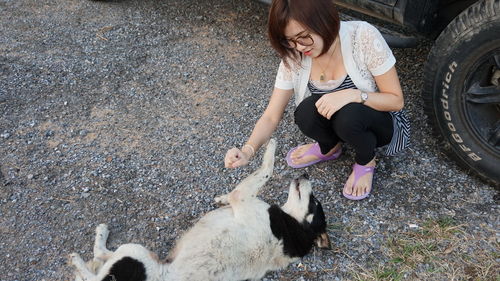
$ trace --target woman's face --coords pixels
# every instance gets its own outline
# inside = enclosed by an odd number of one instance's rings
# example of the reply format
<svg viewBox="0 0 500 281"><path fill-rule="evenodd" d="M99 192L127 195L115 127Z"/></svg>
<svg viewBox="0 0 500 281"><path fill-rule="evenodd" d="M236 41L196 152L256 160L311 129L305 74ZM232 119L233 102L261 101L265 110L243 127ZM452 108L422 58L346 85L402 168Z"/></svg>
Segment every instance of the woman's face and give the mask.
<svg viewBox="0 0 500 281"><path fill-rule="evenodd" d="M314 58L319 56L323 49L324 42L322 38L318 35L314 33L309 32L305 27L298 22L292 19L289 22L285 29L285 36L287 40L286 44L291 48L295 48L299 52L306 56L309 56Z"/></svg>

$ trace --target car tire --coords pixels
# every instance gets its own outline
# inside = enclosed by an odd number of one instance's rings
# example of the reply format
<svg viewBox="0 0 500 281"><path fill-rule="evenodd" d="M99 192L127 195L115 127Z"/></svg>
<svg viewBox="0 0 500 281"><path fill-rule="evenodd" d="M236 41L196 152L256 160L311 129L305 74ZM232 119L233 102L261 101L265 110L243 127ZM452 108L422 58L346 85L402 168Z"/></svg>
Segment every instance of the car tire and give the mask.
<svg viewBox="0 0 500 281"><path fill-rule="evenodd" d="M446 151L466 169L474 172L481 177L497 185L500 183L500 0L483 0L476 3L465 10L451 22L439 36L435 42L428 57L424 71L424 86L423 90L424 110L438 138Z"/></svg>

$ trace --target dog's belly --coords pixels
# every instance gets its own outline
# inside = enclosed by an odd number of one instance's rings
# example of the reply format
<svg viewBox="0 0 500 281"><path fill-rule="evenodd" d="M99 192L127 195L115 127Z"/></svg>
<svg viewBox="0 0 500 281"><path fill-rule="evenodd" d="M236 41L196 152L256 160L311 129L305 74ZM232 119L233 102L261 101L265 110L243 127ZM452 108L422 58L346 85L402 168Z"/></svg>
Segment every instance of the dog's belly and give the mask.
<svg viewBox="0 0 500 281"><path fill-rule="evenodd" d="M260 200L241 217L235 217L233 211L230 207L221 208L208 213L197 222L179 241L174 251L174 256L169 268L175 275L179 276L179 280L229 280L259 278L268 270L278 268L282 266L273 266L275 259L282 256L282 247L278 240L274 237L270 228L269 215L267 211L268 205Z"/></svg>

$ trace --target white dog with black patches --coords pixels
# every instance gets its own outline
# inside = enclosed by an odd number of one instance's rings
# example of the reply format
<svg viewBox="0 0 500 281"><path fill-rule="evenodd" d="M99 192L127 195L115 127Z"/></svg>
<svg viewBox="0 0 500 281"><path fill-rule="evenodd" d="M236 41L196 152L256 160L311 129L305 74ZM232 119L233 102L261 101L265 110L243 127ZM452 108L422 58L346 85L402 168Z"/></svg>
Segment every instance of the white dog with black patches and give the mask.
<svg viewBox="0 0 500 281"><path fill-rule="evenodd" d="M259 190L272 175L276 142L272 139L268 143L261 167L245 179L230 193L216 198L216 202L229 205L212 211L203 216L177 243L174 249L165 261L160 261L157 256L142 246L135 244L125 244L113 252L106 248L106 242L109 232L105 224L97 226L93 260L86 264L77 253L70 254L70 261L76 269L77 280L92 281L149 281L184 280L189 281L226 280L257 280L263 277L267 271L283 268L309 252L315 243L322 248L329 248L330 244L326 231L326 220L320 203L314 198L309 180L303 176L291 182L287 201L281 208L275 205L271 206L256 197Z"/></svg>

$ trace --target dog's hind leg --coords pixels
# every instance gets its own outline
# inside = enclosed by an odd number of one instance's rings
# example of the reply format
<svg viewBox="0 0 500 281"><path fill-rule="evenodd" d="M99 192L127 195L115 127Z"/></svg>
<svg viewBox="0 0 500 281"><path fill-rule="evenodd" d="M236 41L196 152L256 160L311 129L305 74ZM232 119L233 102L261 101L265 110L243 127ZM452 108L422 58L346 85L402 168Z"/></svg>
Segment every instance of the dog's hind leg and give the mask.
<svg viewBox="0 0 500 281"><path fill-rule="evenodd" d="M238 185L232 192L227 195L216 197L216 202L225 204L229 203L233 204L239 201L244 201L246 198L255 197L259 191L264 185L268 181L272 174L274 166L274 161L276 146L276 142L274 139L270 139L263 157L263 162L260 168L243 180Z"/></svg>
<svg viewBox="0 0 500 281"><path fill-rule="evenodd" d="M94 261L98 262L97 261L96 259L97 259L104 262L112 256L113 252L107 249L106 246L106 242L108 238L109 234L109 232L108 228L106 224L99 224L96 228L96 234L93 251L94 251Z"/></svg>
<svg viewBox="0 0 500 281"><path fill-rule="evenodd" d="M76 271L77 278L79 277L84 281L93 281L96 277L96 275L90 271L85 263L82 259L79 254L75 253L73 253L69 255L69 259L70 263L71 264L75 267L77 272Z"/></svg>

